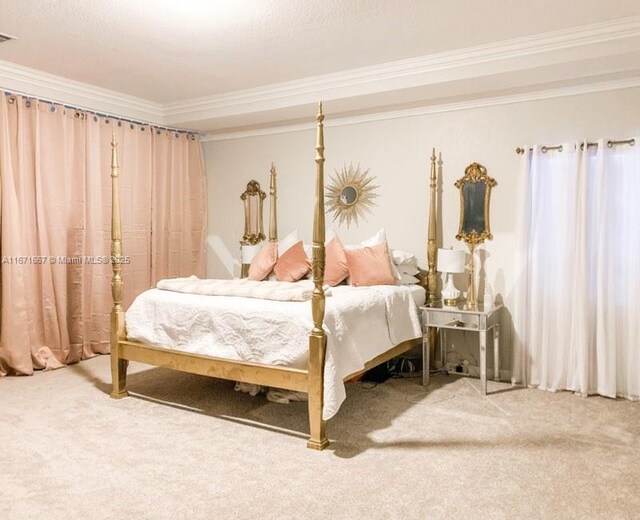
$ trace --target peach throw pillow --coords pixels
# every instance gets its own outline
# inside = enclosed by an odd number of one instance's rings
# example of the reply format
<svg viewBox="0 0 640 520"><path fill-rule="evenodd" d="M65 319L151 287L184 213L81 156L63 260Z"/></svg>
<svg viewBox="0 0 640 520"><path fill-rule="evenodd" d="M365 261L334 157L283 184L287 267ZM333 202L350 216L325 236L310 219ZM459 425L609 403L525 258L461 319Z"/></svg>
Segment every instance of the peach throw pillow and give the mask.
<svg viewBox="0 0 640 520"><path fill-rule="evenodd" d="M345 250L341 242L337 236L336 236L330 240L326 247L325 254L326 261L324 279L326 284L330 286L336 286L346 279L349 275L349 270Z"/></svg>
<svg viewBox="0 0 640 520"><path fill-rule="evenodd" d="M388 248L386 243L382 243L374 246L350 250L345 250L351 281L351 285L356 286L387 285L396 285L396 279L391 269Z"/></svg>
<svg viewBox="0 0 640 520"><path fill-rule="evenodd" d="M278 281L283 281L294 282L299 280L306 276L310 269L311 265L304 251L302 240L298 242L285 251L277 260L273 270Z"/></svg>
<svg viewBox="0 0 640 520"><path fill-rule="evenodd" d="M264 245L252 259L249 269L248 277L250 280L261 281L268 277L277 261L277 242L269 242Z"/></svg>

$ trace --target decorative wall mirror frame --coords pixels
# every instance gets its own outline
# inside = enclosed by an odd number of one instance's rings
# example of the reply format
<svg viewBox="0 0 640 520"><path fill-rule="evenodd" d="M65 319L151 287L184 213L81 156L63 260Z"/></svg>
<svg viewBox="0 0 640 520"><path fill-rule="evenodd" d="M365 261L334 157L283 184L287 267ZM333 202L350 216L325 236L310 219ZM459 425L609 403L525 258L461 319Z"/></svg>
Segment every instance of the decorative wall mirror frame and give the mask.
<svg viewBox="0 0 640 520"><path fill-rule="evenodd" d="M240 198L243 200L245 212L245 225L243 238L240 243L241 269L240 275L242 279L248 276L249 269L251 261L259 249L258 244L265 239L263 227L263 202L267 195L261 190L258 181L252 180L247 184L247 188ZM270 190L269 241L273 242L277 242L277 206L276 201L277 197L276 174L275 164L273 162L270 169Z"/></svg>
<svg viewBox="0 0 640 520"><path fill-rule="evenodd" d="M497 182L487 174L487 168L475 162L466 167L464 176L456 181L455 185L460 191L460 212L459 229L455 239L465 241L469 247L471 257L469 266L470 278L467 306L474 310L477 306L475 287L475 277L474 256L475 248L486 240L492 240L492 236L490 228L490 200L492 188L496 186Z"/></svg>
<svg viewBox="0 0 640 520"><path fill-rule="evenodd" d="M240 197L244 204L245 219L244 232L242 242L249 245L254 245L265 239L263 223L263 202L266 197L266 193L260 189L260 185L257 181L251 180L247 185L245 192L242 193Z"/></svg>
<svg viewBox="0 0 640 520"><path fill-rule="evenodd" d="M371 208L376 205L374 200L377 195L374 191L379 187L370 183L376 178L369 175L369 170L362 170L359 164L355 169L351 163L348 168L344 166L340 171L336 170L336 175L331 179L331 183L326 186L327 193L325 197L327 201L328 211L333 212L333 221L337 220L340 225L345 221L348 228L352 222L358 225L358 218L365 218L366 213L371 213Z"/></svg>

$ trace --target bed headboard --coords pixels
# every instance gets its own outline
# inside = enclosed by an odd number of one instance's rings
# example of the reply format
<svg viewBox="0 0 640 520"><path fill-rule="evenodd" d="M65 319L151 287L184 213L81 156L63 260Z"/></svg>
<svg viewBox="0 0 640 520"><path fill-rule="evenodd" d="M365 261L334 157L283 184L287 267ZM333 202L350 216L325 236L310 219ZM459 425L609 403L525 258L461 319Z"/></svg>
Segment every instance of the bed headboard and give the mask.
<svg viewBox="0 0 640 520"><path fill-rule="evenodd" d="M258 181L252 180L247 184L247 189L241 196L245 206L245 232L240 247L241 278L247 277L251 260L257 252L259 248L259 243L265 239L263 228L263 200L267 195L261 190ZM269 241L274 242L278 241L277 222L277 197L276 174L275 164L272 161L270 171L269 227ZM250 204L248 199L251 196L257 197L258 203L258 234L252 234L249 229L250 213L249 215Z"/></svg>

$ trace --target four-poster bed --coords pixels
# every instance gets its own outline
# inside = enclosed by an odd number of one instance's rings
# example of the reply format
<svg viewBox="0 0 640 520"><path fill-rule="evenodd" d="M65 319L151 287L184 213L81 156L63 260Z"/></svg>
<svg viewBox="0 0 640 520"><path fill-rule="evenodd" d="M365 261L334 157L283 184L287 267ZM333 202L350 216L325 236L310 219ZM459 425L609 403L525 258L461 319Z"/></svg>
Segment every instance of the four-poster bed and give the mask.
<svg viewBox="0 0 640 520"><path fill-rule="evenodd" d="M120 264L117 259L122 256L121 229L118 194L119 172L116 143L112 142L112 258L113 270L112 287L113 305L111 327L111 361L113 388L110 397L119 398L127 396L126 383L126 373L129 360L218 378L308 393L309 435L307 446L321 451L329 444L323 410L325 394L327 349L327 337L325 317L326 297L324 286L325 253L324 170L324 146L322 105L320 103L317 116L316 169L316 180L312 256L313 289L310 303L312 318L311 331L305 329L308 336L308 347L304 347L306 358L306 367L268 364L182 351L158 345L154 342L135 340L127 337L124 311L122 304L123 283ZM404 353L421 343L420 333L413 332L406 339L381 352L362 347L368 361L358 365L360 369L348 374L340 374L341 382ZM272 169L271 196L270 238L274 241L276 236L275 203L275 177ZM199 296L216 305L230 304L231 298L222 302L225 297ZM339 300L340 290L336 288L335 293L332 297L332 314ZM248 314L245 318L257 317L256 307L259 303L252 301L254 315ZM389 328L388 340L395 336ZM299 302L287 305L304 305ZM332 357L331 364L338 364ZM266 284L271 282L254 282Z"/></svg>

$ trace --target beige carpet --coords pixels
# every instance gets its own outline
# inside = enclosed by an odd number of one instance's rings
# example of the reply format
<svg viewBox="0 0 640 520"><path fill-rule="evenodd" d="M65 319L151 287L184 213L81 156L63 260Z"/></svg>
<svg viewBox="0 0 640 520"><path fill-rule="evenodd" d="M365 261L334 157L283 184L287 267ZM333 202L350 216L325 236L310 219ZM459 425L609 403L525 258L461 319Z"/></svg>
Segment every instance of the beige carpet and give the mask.
<svg viewBox="0 0 640 520"><path fill-rule="evenodd" d="M369 389L360 384L349 384L347 401L329 425L332 445L322 453L305 448L306 404L279 405L232 391L232 383L138 365L132 367L129 387L135 396L119 401L108 399L109 357L100 357L72 367L27 378L0 379L0 519L204 519L361 518L418 519L443 518L640 518L640 404L594 397L586 399L567 393L554 394L490 383L491 396L480 396L476 379L437 376L426 391L416 379L396 379Z"/></svg>

